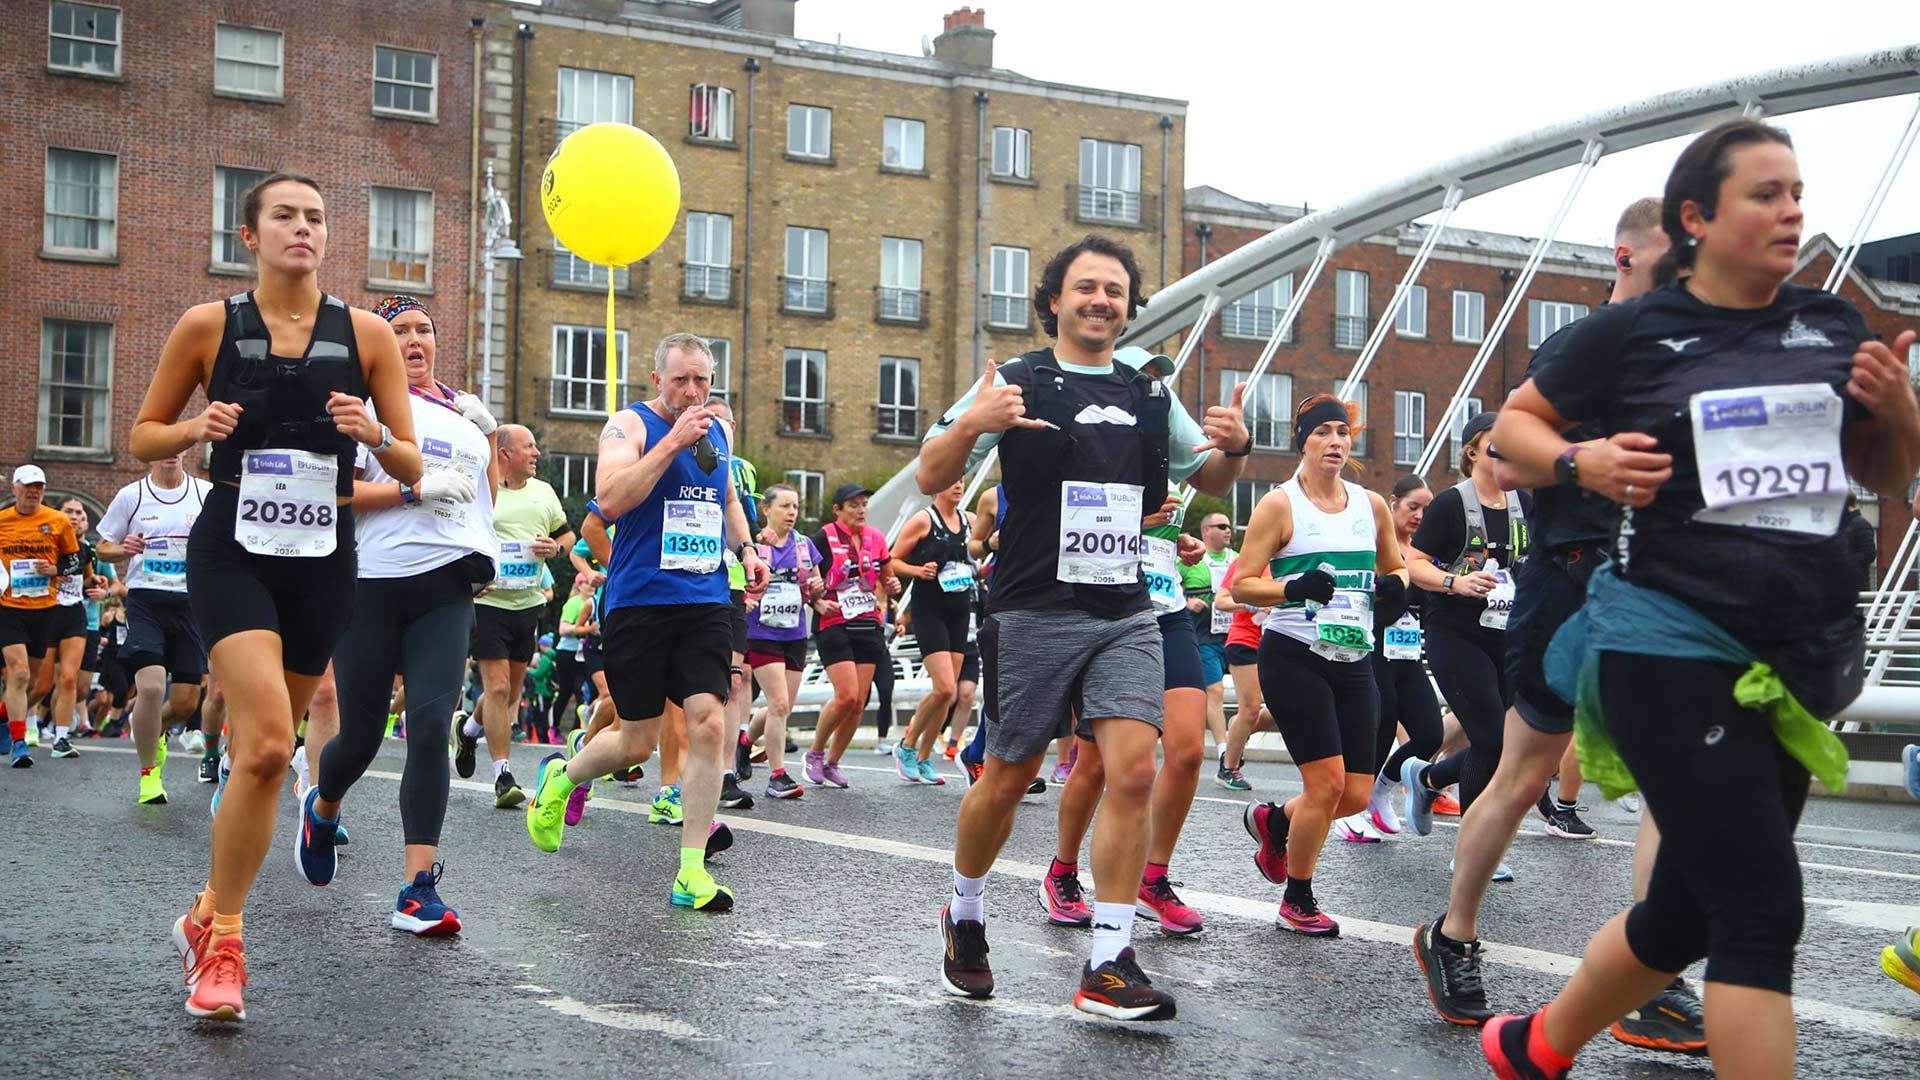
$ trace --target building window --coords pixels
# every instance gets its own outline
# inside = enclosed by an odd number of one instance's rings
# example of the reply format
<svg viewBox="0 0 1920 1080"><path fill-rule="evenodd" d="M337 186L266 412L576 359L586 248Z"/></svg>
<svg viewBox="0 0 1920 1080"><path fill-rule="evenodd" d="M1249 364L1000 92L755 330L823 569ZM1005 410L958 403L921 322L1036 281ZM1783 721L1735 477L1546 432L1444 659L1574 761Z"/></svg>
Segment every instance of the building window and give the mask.
<svg viewBox="0 0 1920 1080"><path fill-rule="evenodd" d="M605 330L598 327L555 325L554 330L551 391L549 408L553 412L604 415L608 414ZM616 331L615 379L619 387L624 388L628 354L628 339L626 331Z"/></svg>
<svg viewBox="0 0 1920 1080"><path fill-rule="evenodd" d="M598 458L592 455L567 453L542 454L541 470L553 478L549 482L564 499L578 495L590 498L595 494L595 483Z"/></svg>
<svg viewBox="0 0 1920 1080"><path fill-rule="evenodd" d="M377 112L413 117L434 118L437 114L437 59L433 54L377 45L375 51L373 94L373 108Z"/></svg>
<svg viewBox="0 0 1920 1080"><path fill-rule="evenodd" d="M1026 331L1030 324L1027 290L1029 281L1029 252L1026 248L993 246L990 253L990 290L987 322L989 326Z"/></svg>
<svg viewBox="0 0 1920 1080"><path fill-rule="evenodd" d="M1454 291L1452 295L1453 301L1453 320L1452 337L1455 342L1468 343L1481 343L1485 336L1485 294L1473 291Z"/></svg>
<svg viewBox="0 0 1920 1080"><path fill-rule="evenodd" d="M1418 461L1424 449L1425 429L1425 394L1420 392L1396 390L1394 396L1394 463L1401 465L1411 465Z"/></svg>
<svg viewBox="0 0 1920 1080"><path fill-rule="evenodd" d="M922 241L884 236L881 240L881 260L878 317L884 320L906 322L919 322L925 317L921 285Z"/></svg>
<svg viewBox="0 0 1920 1080"><path fill-rule="evenodd" d="M1427 333L1427 292L1425 286L1413 285L1408 288L1395 316L1395 328L1398 335L1404 337L1424 338Z"/></svg>
<svg viewBox="0 0 1920 1080"><path fill-rule="evenodd" d="M823 160L831 159L831 109L822 107L790 103L788 115L788 155Z"/></svg>
<svg viewBox="0 0 1920 1080"><path fill-rule="evenodd" d="M105 76L116 76L120 73L121 13L117 8L56 0L49 6L49 28L48 67L58 70Z"/></svg>
<svg viewBox="0 0 1920 1080"><path fill-rule="evenodd" d="M1920 340L1909 346L1907 357L1911 381L1920 384Z"/></svg>
<svg viewBox="0 0 1920 1080"><path fill-rule="evenodd" d="M919 385L920 363L917 359L881 357L879 364L879 389L876 429L878 436L916 438L920 435L919 414Z"/></svg>
<svg viewBox="0 0 1920 1080"><path fill-rule="evenodd" d="M709 338L706 342L713 361L712 374L709 390L710 398L719 398L731 405L731 348L729 339Z"/></svg>
<svg viewBox="0 0 1920 1080"><path fill-rule="evenodd" d="M1585 316L1589 310L1587 306L1582 304L1533 299L1529 301L1529 316L1528 347L1535 350L1549 337L1563 327Z"/></svg>
<svg viewBox="0 0 1920 1080"><path fill-rule="evenodd" d="M214 85L216 91L277 100L283 96L283 58L284 36L281 32L251 27L216 24L216 37Z"/></svg>
<svg viewBox="0 0 1920 1080"><path fill-rule="evenodd" d="M251 265L251 255L238 235L242 223L245 193L267 175L264 171L222 166L214 169L211 263L218 269L244 270Z"/></svg>
<svg viewBox="0 0 1920 1080"><path fill-rule="evenodd" d="M688 212L686 228L686 257L683 295L688 298L714 302L725 302L731 299L731 237L732 219L730 215L700 212Z"/></svg>
<svg viewBox="0 0 1920 1080"><path fill-rule="evenodd" d="M786 230L785 279L784 309L789 311L823 314L828 312L829 283L828 278L828 233L822 229L788 226Z"/></svg>
<svg viewBox="0 0 1920 1080"><path fill-rule="evenodd" d="M1293 411L1291 378L1289 374L1266 373L1246 392L1243 402L1246 423L1252 435L1255 449L1291 451L1291 420ZM1249 372L1223 369L1220 373L1221 402L1230 402L1234 390L1248 378Z"/></svg>
<svg viewBox="0 0 1920 1080"><path fill-rule="evenodd" d="M431 192L391 188L372 187L369 204L370 240L368 276L371 281L427 289L432 285L431 269L433 205Z"/></svg>
<svg viewBox="0 0 1920 1080"><path fill-rule="evenodd" d="M916 172L925 171L925 123L921 120L887 117L883 120L883 150L882 165L887 168Z"/></svg>
<svg viewBox="0 0 1920 1080"><path fill-rule="evenodd" d="M47 150L43 243L49 253L112 256L117 252L117 159L114 155L62 149Z"/></svg>
<svg viewBox="0 0 1920 1080"><path fill-rule="evenodd" d="M630 289L630 271L628 267L611 268L575 256L556 242L553 254L553 284L563 286L573 286L603 293L607 288L611 271L613 289L626 294Z"/></svg>
<svg viewBox="0 0 1920 1080"><path fill-rule="evenodd" d="M555 143L581 127L598 122L632 123L632 77L605 72L561 67L558 72ZM609 280L609 268L577 258L556 240L553 251L553 284L606 290ZM613 288L624 293L630 289L630 274L626 267L611 270Z"/></svg>
<svg viewBox="0 0 1920 1080"><path fill-rule="evenodd" d="M802 516L811 519L817 519L821 516L823 508L825 477L823 473L803 470L791 470L784 474L786 482L794 487L799 494Z"/></svg>
<svg viewBox="0 0 1920 1080"><path fill-rule="evenodd" d="M99 451L109 450L108 396L111 382L113 333L112 324L47 319L42 322L40 383L41 387L39 447Z"/></svg>
<svg viewBox="0 0 1920 1080"><path fill-rule="evenodd" d="M1228 337L1266 340L1271 337L1292 298L1293 275L1289 273L1228 304L1221 313L1221 333ZM1281 343L1292 343L1293 333L1291 327Z"/></svg>
<svg viewBox="0 0 1920 1080"><path fill-rule="evenodd" d="M1246 527L1253 509L1264 496L1275 488L1281 486L1277 483L1242 479L1235 482L1233 491L1232 512L1232 520L1237 530L1242 530Z"/></svg>
<svg viewBox="0 0 1920 1080"><path fill-rule="evenodd" d="M703 83L690 85L689 112L689 133L690 137L726 142L733 142L734 114L734 94L730 88Z"/></svg>
<svg viewBox="0 0 1920 1080"><path fill-rule="evenodd" d="M1031 149L1031 133L1029 129L1009 127L995 127L992 134L990 169L992 176L1022 180L1032 180Z"/></svg>
<svg viewBox="0 0 1920 1080"><path fill-rule="evenodd" d="M788 348L784 355L781 432L788 434L825 434L826 399L824 389L826 354L821 350Z"/></svg>
<svg viewBox="0 0 1920 1080"><path fill-rule="evenodd" d="M1082 138L1080 145L1080 164L1078 202L1078 216L1084 220L1132 224L1141 222L1140 175L1141 151L1140 146Z"/></svg>
<svg viewBox="0 0 1920 1080"><path fill-rule="evenodd" d="M1453 418L1451 434L1452 448L1452 466L1457 466L1462 448L1464 431L1467 421L1484 410L1483 399L1476 397L1463 399L1462 405Z"/></svg>
<svg viewBox="0 0 1920 1080"><path fill-rule="evenodd" d="M1362 271L1340 269L1336 273L1336 284L1334 330L1334 343L1335 347L1358 348L1364 346L1368 331L1368 275Z"/></svg>
<svg viewBox="0 0 1920 1080"><path fill-rule="evenodd" d="M1350 400L1358 406L1360 415L1359 419L1361 430L1354 432L1352 439L1352 452L1355 457L1364 457L1368 455L1369 435L1365 429L1369 412L1369 384L1363 380L1354 384ZM1345 379L1341 377L1336 379L1329 390L1338 397Z"/></svg>

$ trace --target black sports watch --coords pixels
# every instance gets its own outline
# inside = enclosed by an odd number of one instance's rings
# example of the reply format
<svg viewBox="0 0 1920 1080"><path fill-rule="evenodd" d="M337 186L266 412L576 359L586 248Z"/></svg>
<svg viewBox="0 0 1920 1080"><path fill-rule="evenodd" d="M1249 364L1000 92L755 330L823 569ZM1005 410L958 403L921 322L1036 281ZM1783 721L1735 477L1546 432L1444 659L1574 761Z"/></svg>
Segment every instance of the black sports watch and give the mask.
<svg viewBox="0 0 1920 1080"><path fill-rule="evenodd" d="M1576 457L1585 447L1578 445L1570 445L1555 459L1553 468L1556 480L1561 486L1578 487L1578 470Z"/></svg>
<svg viewBox="0 0 1920 1080"><path fill-rule="evenodd" d="M1249 456L1255 447L1255 436L1250 432L1246 445L1238 450L1222 450L1223 456L1230 458L1243 458Z"/></svg>

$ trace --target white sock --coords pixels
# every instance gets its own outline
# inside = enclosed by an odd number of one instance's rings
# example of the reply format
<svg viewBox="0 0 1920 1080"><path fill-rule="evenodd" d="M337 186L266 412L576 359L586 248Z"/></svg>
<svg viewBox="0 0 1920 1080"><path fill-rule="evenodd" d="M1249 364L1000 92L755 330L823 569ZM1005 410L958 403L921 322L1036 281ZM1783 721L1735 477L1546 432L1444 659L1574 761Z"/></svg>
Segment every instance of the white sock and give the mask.
<svg viewBox="0 0 1920 1080"><path fill-rule="evenodd" d="M1098 901L1094 903L1092 952L1090 966L1094 968L1117 958L1120 952L1129 946L1136 908L1130 903L1104 903Z"/></svg>
<svg viewBox="0 0 1920 1080"><path fill-rule="evenodd" d="M956 922L966 920L984 922L984 893L987 877L968 878L956 870L953 875L953 896L950 906L950 915Z"/></svg>
<svg viewBox="0 0 1920 1080"><path fill-rule="evenodd" d="M301 784L305 785L309 783L309 769L306 746L304 744L296 748L292 758L292 765Z"/></svg>
<svg viewBox="0 0 1920 1080"><path fill-rule="evenodd" d="M481 724L470 715L462 725L462 734L471 739L478 739L485 733Z"/></svg>
<svg viewBox="0 0 1920 1080"><path fill-rule="evenodd" d="M493 761L493 775L497 781L500 775L508 771L510 762L506 759L497 759Z"/></svg>
<svg viewBox="0 0 1920 1080"><path fill-rule="evenodd" d="M54 726L54 736L56 741L68 739L70 730L68 725L63 724Z"/></svg>

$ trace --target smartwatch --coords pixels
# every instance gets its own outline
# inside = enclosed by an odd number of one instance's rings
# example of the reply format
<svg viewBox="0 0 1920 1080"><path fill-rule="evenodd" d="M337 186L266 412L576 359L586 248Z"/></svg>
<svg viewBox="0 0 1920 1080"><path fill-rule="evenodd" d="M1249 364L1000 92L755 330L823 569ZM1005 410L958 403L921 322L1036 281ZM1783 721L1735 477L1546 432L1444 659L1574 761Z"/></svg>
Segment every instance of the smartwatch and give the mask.
<svg viewBox="0 0 1920 1080"><path fill-rule="evenodd" d="M1243 458L1249 456L1254 448L1255 442L1254 435L1250 432L1248 440L1245 446L1237 451L1231 450L1221 450L1224 457L1231 458Z"/></svg>
<svg viewBox="0 0 1920 1080"><path fill-rule="evenodd" d="M403 482L398 483L403 505L411 505L418 502L419 498L414 486Z"/></svg>
<svg viewBox="0 0 1920 1080"><path fill-rule="evenodd" d="M1569 445L1554 461L1554 473L1557 483L1563 486L1578 487L1577 454L1585 448L1579 445Z"/></svg>
<svg viewBox="0 0 1920 1080"><path fill-rule="evenodd" d="M370 452L376 455L384 453L392 447L394 442L391 430L386 424L382 423L379 428L381 437L379 442L370 448Z"/></svg>
<svg viewBox="0 0 1920 1080"><path fill-rule="evenodd" d="M1443 582L1443 591L1451 593L1456 579L1456 575L1450 573L1445 575Z"/></svg>

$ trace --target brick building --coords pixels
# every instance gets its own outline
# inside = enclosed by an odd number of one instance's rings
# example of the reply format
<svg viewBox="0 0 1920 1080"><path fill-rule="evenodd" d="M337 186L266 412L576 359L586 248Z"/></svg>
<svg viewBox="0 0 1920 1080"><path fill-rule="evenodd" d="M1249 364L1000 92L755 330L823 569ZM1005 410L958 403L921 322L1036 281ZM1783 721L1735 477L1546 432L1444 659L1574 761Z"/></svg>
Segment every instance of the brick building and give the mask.
<svg viewBox="0 0 1920 1080"><path fill-rule="evenodd" d="M237 234L241 196L252 182L276 168L313 175L327 199L329 234L321 288L362 306L393 290L420 293L433 308L439 333L438 364L449 381L465 381L470 260L475 19L492 5L442 0L340 0L322 5L264 0L200 5L153 0L118 0L117 4L19 0L0 24L0 99L8 102L8 136L0 147L0 168L20 181L0 238L6 302L0 309L0 349L11 392L0 404L0 464L35 461L47 469L54 494L79 493L96 508L144 468L127 451L127 436L166 337L185 308L250 288L249 258Z"/></svg>
<svg viewBox="0 0 1920 1080"><path fill-rule="evenodd" d="M629 121L658 137L675 159L683 189L680 222L654 257L617 273L618 341L627 400L650 397L651 346L668 331L688 330L713 340L719 364L715 386L733 399L744 452L769 473L793 472L814 508L822 491L846 479L876 479L909 462L932 415L959 394L987 359L1011 357L1045 342L1029 307L1030 287L1050 253L1095 228L1126 240L1140 257L1149 291L1178 277L1185 103L1043 82L995 67L984 11L953 12L925 57L842 48L792 37L793 0L722 0L709 4L564 0L519 13L516 160L498 171L519 205L517 287L505 319L515 327L503 411L536 429L548 454L542 471L566 493L585 491L605 404L605 269L578 261L558 246L526 192L536 190L546 157L564 134L594 120Z"/></svg>

